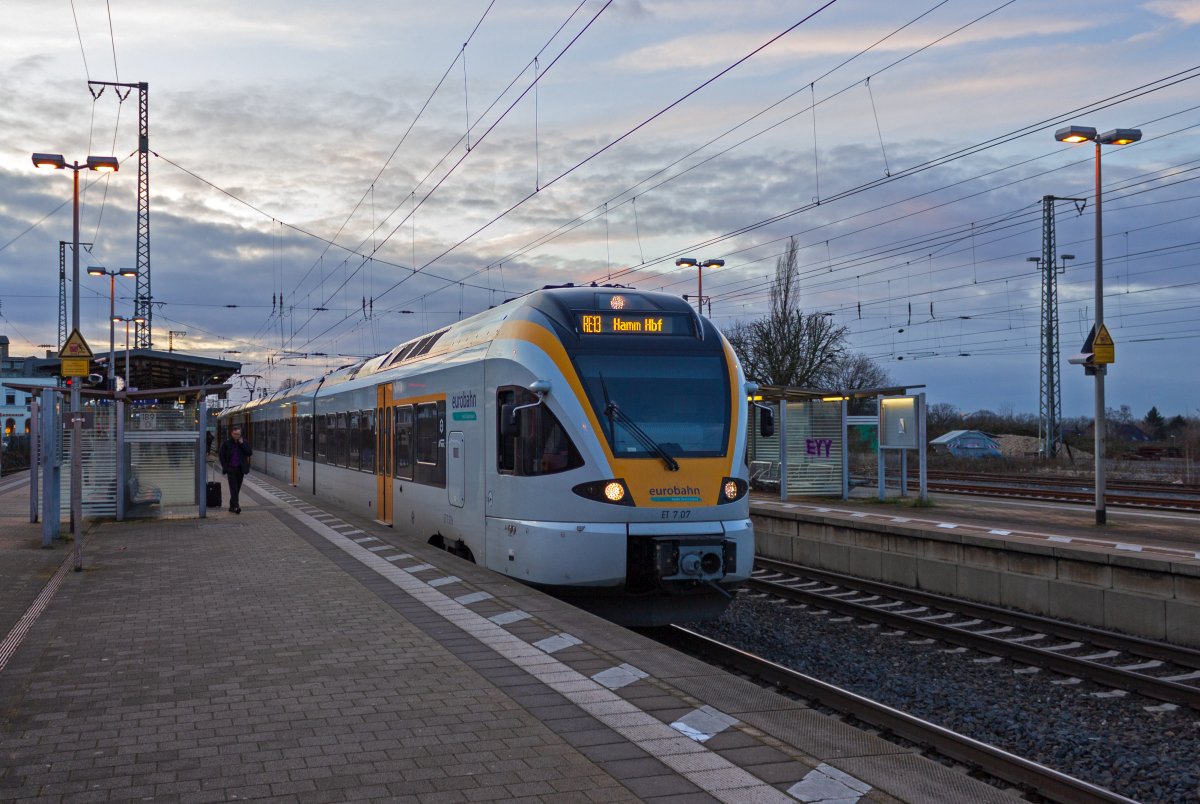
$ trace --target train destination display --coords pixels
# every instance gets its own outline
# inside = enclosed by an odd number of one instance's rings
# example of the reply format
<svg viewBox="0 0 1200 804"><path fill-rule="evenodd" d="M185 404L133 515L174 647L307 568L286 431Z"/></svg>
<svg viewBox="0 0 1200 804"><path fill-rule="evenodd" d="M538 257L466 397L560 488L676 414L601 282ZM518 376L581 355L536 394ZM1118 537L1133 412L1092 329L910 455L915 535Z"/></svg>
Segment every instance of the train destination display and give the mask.
<svg viewBox="0 0 1200 804"><path fill-rule="evenodd" d="M624 312L620 313L608 312L578 314L578 322L581 334L662 335L694 335L692 322L689 316L681 314Z"/></svg>

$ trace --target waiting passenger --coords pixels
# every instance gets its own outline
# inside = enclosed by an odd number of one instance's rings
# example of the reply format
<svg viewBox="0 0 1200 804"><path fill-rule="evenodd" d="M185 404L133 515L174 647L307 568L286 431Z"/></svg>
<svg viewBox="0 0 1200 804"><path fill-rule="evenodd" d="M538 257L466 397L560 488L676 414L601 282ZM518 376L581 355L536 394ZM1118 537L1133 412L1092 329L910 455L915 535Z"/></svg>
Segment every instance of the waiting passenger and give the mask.
<svg viewBox="0 0 1200 804"><path fill-rule="evenodd" d="M220 446L219 457L223 473L227 476L230 495L229 512L241 514L239 498L240 489L245 475L250 472L250 460L253 453L250 445L244 442L242 438L241 428L236 426L230 429L230 437Z"/></svg>

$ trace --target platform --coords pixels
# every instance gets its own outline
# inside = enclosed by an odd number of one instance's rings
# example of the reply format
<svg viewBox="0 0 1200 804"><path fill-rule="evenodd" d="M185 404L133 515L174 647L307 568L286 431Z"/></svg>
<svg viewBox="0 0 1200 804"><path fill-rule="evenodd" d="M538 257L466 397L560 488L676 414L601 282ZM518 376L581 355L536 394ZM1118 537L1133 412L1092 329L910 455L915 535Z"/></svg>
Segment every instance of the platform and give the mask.
<svg viewBox="0 0 1200 804"><path fill-rule="evenodd" d="M1007 795L892 744L381 526L298 497L253 474L243 490L243 515L216 512L207 519L94 524L86 537L84 572L59 571L52 599L38 589L37 578L66 557L69 550L35 551L36 527L19 521L28 504L20 488L0 497L5 563L29 554L28 583L0 587L4 612L28 606L40 595L46 604L0 671L0 799L19 801L164 800L197 802L252 798L300 801L384 800L441 801L1002 801Z"/></svg>

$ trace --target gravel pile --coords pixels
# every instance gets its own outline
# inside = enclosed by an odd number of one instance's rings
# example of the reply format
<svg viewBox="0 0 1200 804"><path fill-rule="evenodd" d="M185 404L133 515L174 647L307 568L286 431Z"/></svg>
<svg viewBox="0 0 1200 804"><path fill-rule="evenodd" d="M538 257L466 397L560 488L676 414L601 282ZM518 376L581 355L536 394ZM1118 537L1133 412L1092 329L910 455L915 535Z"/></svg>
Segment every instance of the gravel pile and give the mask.
<svg viewBox="0 0 1200 804"><path fill-rule="evenodd" d="M1200 713L1185 707L1163 712L1146 711L1159 703L1139 696L1096 697L1109 691L1088 682L1058 684L1064 677L1047 670L1029 672L1027 666L969 651L953 654L945 643L909 644L918 637L843 619L837 616L742 592L720 620L689 626L694 630L799 671L1143 802L1200 802Z"/></svg>

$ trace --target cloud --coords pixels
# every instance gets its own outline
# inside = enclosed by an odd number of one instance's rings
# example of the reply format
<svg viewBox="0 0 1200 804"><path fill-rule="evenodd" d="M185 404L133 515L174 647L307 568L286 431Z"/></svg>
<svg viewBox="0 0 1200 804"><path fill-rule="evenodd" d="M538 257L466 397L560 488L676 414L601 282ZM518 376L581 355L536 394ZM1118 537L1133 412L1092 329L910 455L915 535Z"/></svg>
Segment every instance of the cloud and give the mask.
<svg viewBox="0 0 1200 804"><path fill-rule="evenodd" d="M1200 23L1200 3L1195 0L1155 0L1145 3L1142 7L1154 13L1170 18L1187 26L1194 25Z"/></svg>
<svg viewBox="0 0 1200 804"><path fill-rule="evenodd" d="M623 54L613 61L617 69L632 72L654 72L687 68L724 66L752 51L778 34L778 30L759 29L696 34L678 37ZM775 43L754 57L756 63L774 64L851 55L871 45L891 32L891 28L858 25L809 30L803 27ZM1031 35L1046 37L1074 34L1096 26L1098 22L1078 16L1060 18L1012 19L990 21L985 25L974 26L939 44L939 48L973 46L1010 40L1025 40ZM944 26L935 33L920 28L908 29L872 48L875 53L902 53L922 48L953 26Z"/></svg>

